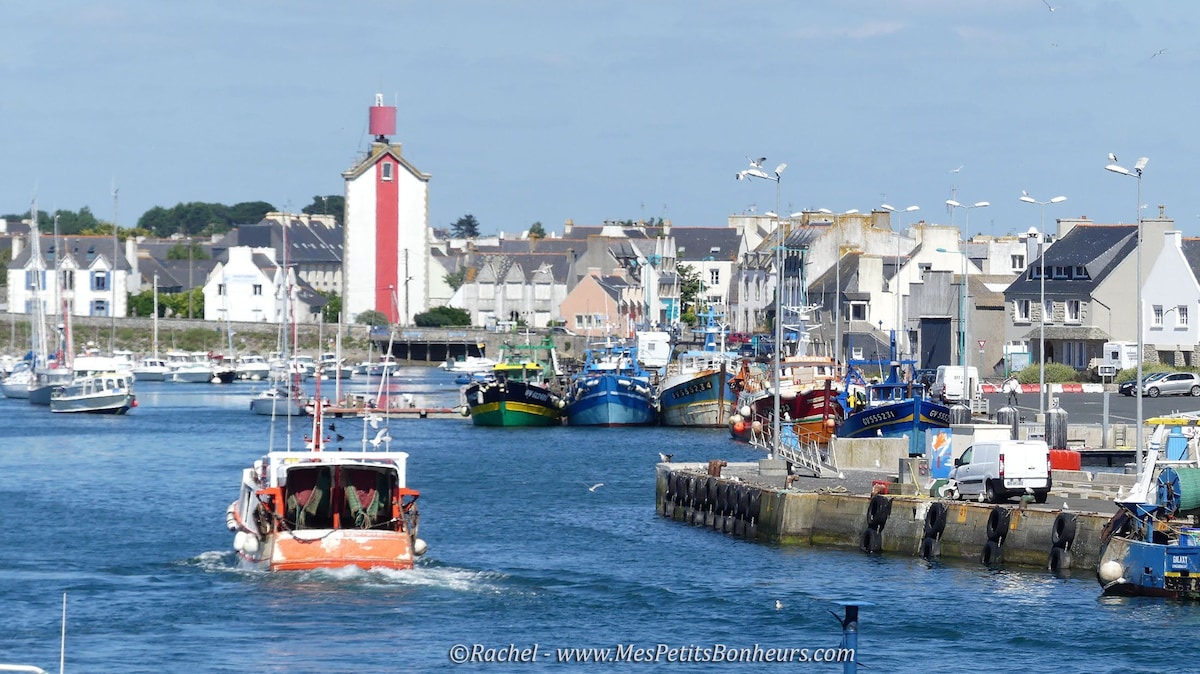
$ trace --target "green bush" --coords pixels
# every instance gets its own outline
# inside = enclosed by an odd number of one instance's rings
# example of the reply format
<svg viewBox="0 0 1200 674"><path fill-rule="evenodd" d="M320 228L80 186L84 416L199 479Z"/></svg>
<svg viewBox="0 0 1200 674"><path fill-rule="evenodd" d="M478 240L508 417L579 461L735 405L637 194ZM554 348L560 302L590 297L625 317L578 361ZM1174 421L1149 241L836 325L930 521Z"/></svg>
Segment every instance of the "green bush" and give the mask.
<svg viewBox="0 0 1200 674"><path fill-rule="evenodd" d="M1060 363L1047 363L1045 371L1045 383L1055 383L1074 382L1078 373L1074 368L1068 365ZM1021 384L1038 384L1042 380L1039 364L1032 364L1015 374Z"/></svg>
<svg viewBox="0 0 1200 674"><path fill-rule="evenodd" d="M443 306L433 308L426 312L419 313L414 316L414 322L418 327L469 326L471 322L469 313L465 310Z"/></svg>

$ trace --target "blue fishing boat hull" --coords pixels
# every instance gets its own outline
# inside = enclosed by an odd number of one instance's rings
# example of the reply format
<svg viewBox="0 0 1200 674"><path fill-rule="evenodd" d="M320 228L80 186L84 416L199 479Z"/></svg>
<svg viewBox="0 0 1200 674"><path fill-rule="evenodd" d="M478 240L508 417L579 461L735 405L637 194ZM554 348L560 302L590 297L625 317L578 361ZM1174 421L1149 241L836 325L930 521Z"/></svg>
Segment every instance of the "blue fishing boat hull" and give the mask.
<svg viewBox="0 0 1200 674"><path fill-rule="evenodd" d="M662 412L662 424L671 426L724 427L732 411L734 396L727 386L727 370L710 370L681 378L677 383L669 380L662 390L659 396Z"/></svg>
<svg viewBox="0 0 1200 674"><path fill-rule="evenodd" d="M1132 517L1123 511L1116 514L1102 533L1097 576L1105 595L1150 596L1193 600L1200 599L1200 531L1188 528L1189 533L1173 537L1168 536L1169 528L1156 527L1151 542L1143 539L1144 532L1140 530Z"/></svg>
<svg viewBox="0 0 1200 674"><path fill-rule="evenodd" d="M618 374L585 375L575 382L565 412L567 424L574 426L636 426L655 425L659 419L653 394L647 383L638 379Z"/></svg>
<svg viewBox="0 0 1200 674"><path fill-rule="evenodd" d="M895 438L908 437L910 444L910 455L924 454L925 450L925 436L927 430L949 428L950 422L949 408L928 398L911 398L893 403L874 406L847 415L837 432L838 437L851 438L867 438L876 437Z"/></svg>

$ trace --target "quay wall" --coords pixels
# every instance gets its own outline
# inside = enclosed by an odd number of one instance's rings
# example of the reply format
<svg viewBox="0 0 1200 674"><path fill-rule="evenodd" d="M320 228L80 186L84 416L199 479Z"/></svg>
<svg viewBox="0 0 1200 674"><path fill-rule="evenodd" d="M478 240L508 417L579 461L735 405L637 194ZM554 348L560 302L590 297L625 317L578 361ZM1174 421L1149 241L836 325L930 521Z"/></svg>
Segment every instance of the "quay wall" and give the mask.
<svg viewBox="0 0 1200 674"><path fill-rule="evenodd" d="M809 545L861 548L868 544L869 509L873 496L832 492L805 492L773 488L706 474L700 464L659 464L657 468L656 506L661 516L753 540L789 545ZM879 495L890 502L890 511L879 530L879 553L921 557L927 531L926 518L936 503L945 507L945 525L930 556L983 562L989 543L989 519L1009 521L992 543L989 563L1048 568L1053 547L1055 523L1061 512L1074 521L1075 535L1065 547L1070 557L1060 568L1096 569L1101 531L1109 519L1108 515L1047 509L1043 506L995 505L914 497Z"/></svg>

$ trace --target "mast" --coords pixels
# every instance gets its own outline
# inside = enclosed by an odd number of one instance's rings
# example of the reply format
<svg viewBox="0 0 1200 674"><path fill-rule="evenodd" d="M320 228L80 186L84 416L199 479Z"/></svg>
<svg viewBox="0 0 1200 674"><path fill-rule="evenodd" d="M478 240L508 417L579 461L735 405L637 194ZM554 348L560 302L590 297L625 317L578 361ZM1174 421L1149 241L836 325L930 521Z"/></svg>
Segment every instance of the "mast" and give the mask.
<svg viewBox="0 0 1200 674"><path fill-rule="evenodd" d="M153 311L152 330L153 352L153 358L158 359L158 293L157 286L158 276L156 271L153 277Z"/></svg>
<svg viewBox="0 0 1200 674"><path fill-rule="evenodd" d="M44 277L44 261L41 254L37 202L35 197L31 206L30 251L34 276L31 291L31 342L34 353L34 366L35 372L40 367L44 368L48 365L47 361L48 349L44 312L41 296L41 287Z"/></svg>
<svg viewBox="0 0 1200 674"><path fill-rule="evenodd" d="M112 191L114 207L113 230L113 256L110 274L110 287L112 298L109 310L110 316L110 355L115 353L115 341L117 298L117 276L119 249L117 216L118 212L118 189L114 185Z"/></svg>

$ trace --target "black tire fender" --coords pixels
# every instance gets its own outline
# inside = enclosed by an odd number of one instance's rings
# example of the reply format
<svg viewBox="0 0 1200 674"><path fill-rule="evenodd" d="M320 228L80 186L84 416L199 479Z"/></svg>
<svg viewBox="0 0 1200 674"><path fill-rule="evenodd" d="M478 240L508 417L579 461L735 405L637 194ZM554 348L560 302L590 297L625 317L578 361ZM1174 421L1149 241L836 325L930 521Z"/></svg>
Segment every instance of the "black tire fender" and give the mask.
<svg viewBox="0 0 1200 674"><path fill-rule="evenodd" d="M942 502L935 502L930 506L925 515L924 532L924 537L938 539L944 532L948 516L948 506Z"/></svg>
<svg viewBox="0 0 1200 674"><path fill-rule="evenodd" d="M747 521L750 519L749 508L749 489L744 487L739 487L738 494L738 510L740 514L739 516L742 520Z"/></svg>
<svg viewBox="0 0 1200 674"><path fill-rule="evenodd" d="M1048 570L1054 573L1059 573L1070 569L1072 565L1072 555L1070 551L1062 547L1053 547L1050 552L1048 563Z"/></svg>
<svg viewBox="0 0 1200 674"><path fill-rule="evenodd" d="M919 556L928 560L940 556L940 543L935 537L927 536L921 540L919 551Z"/></svg>
<svg viewBox="0 0 1200 674"><path fill-rule="evenodd" d="M998 542L1003 540L1008 534L1011 521L1011 513L1005 508L1001 506L995 506L990 512L987 524L987 536L988 540Z"/></svg>
<svg viewBox="0 0 1200 674"><path fill-rule="evenodd" d="M725 515L726 513L728 487L726 483L722 482L717 485L716 503L715 512L720 515Z"/></svg>
<svg viewBox="0 0 1200 674"><path fill-rule="evenodd" d="M761 503L761 489L750 489L748 496L748 506L747 519L757 521L760 513Z"/></svg>
<svg viewBox="0 0 1200 674"><path fill-rule="evenodd" d="M876 554L882 551L882 534L879 530L869 527L861 534L860 549L864 552L870 554Z"/></svg>
<svg viewBox="0 0 1200 674"><path fill-rule="evenodd" d="M1002 560L1002 545L997 541L993 540L989 540L984 547L981 554L981 563L989 567L999 565Z"/></svg>
<svg viewBox="0 0 1200 674"><path fill-rule="evenodd" d="M872 529L881 530L885 525L890 514L891 506L891 501L885 496L881 494L876 494L871 499L868 506L867 515L867 526Z"/></svg>
<svg viewBox="0 0 1200 674"><path fill-rule="evenodd" d="M1076 534L1077 522L1077 518L1073 513L1060 512L1054 521L1052 529L1052 543L1053 547L1067 549L1072 544Z"/></svg>

